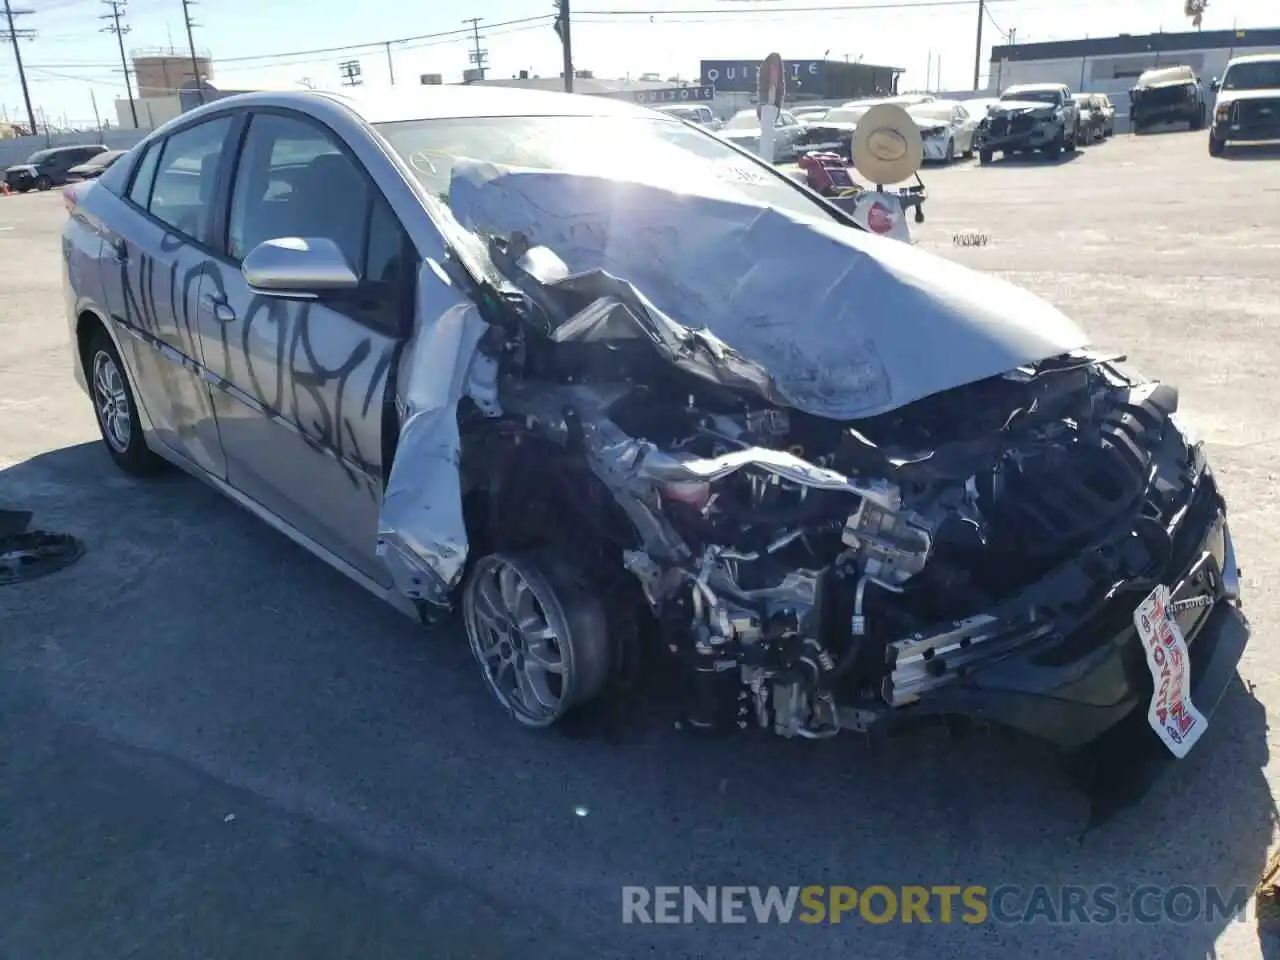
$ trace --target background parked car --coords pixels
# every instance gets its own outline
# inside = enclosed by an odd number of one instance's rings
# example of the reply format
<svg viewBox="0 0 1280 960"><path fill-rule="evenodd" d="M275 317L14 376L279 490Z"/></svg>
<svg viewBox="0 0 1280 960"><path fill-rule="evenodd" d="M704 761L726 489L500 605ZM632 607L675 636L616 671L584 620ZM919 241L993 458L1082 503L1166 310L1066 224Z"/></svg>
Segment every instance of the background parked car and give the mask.
<svg viewBox="0 0 1280 960"><path fill-rule="evenodd" d="M1210 156L1222 156L1228 141L1246 142L1280 139L1280 54L1263 54L1236 58L1230 61L1220 82L1216 79L1210 84L1217 96L1209 139Z"/></svg>
<svg viewBox="0 0 1280 960"><path fill-rule="evenodd" d="M69 170L106 151L105 144L91 145L77 145L44 149L33 153L26 162L8 167L5 172L5 180L11 189L22 192L34 189L46 190L66 183Z"/></svg>
<svg viewBox="0 0 1280 960"><path fill-rule="evenodd" d="M703 105L674 105L655 108L661 112L712 131L716 131L722 128L722 122L715 116L710 107Z"/></svg>
<svg viewBox="0 0 1280 960"><path fill-rule="evenodd" d="M797 120L803 124L807 124L822 120L828 114L832 108L828 106L797 107L792 111Z"/></svg>
<svg viewBox="0 0 1280 960"><path fill-rule="evenodd" d="M1207 115L1204 92L1199 79L1190 66L1176 65L1148 70L1141 74L1137 82L1130 91L1130 119L1133 132L1140 133L1155 123L1186 121L1192 131L1203 129Z"/></svg>
<svg viewBox="0 0 1280 960"><path fill-rule="evenodd" d="M1104 93L1094 93L1092 95L1103 117L1104 137L1108 138L1114 135L1116 110L1108 95Z"/></svg>
<svg viewBox="0 0 1280 960"><path fill-rule="evenodd" d="M98 177L116 161L128 151L121 150L107 150L96 155L86 162L70 168L67 172L67 182L73 182L94 179Z"/></svg>
<svg viewBox="0 0 1280 960"><path fill-rule="evenodd" d="M807 130L789 110L781 110L775 124L774 160L781 162L795 159ZM760 123L755 110L751 108L735 114L719 131L720 136L731 143L758 154Z"/></svg>
<svg viewBox="0 0 1280 960"><path fill-rule="evenodd" d="M1095 96L1091 94L1078 93L1073 96L1079 112L1080 142L1085 144L1101 141L1105 136L1105 117L1102 109Z"/></svg>
<svg viewBox="0 0 1280 960"><path fill-rule="evenodd" d="M1074 152L1080 139L1079 111L1069 87L1061 84L1028 84L1009 87L1002 95L999 103L991 107L987 117L979 127L979 158L982 163L991 162L995 152L1014 154L1024 151L1041 151L1046 157L1055 158L1063 150Z"/></svg>
<svg viewBox="0 0 1280 960"><path fill-rule="evenodd" d="M924 159L949 162L962 155L966 158L972 158L978 120L971 115L963 105L950 101L939 100L907 106L907 111L920 129L924 144Z"/></svg>

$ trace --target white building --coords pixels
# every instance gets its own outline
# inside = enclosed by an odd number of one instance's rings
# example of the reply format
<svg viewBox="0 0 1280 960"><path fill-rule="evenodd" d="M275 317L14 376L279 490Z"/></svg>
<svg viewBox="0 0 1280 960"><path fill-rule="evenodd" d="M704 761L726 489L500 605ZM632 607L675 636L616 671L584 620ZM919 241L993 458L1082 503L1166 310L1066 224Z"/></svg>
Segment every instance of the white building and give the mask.
<svg viewBox="0 0 1280 960"><path fill-rule="evenodd" d="M1121 116L1128 116L1128 91L1142 72L1156 66L1189 65L1205 84L1223 74L1226 64L1233 56L1280 51L1280 28L1129 35L996 46L992 49L988 85L995 94L1017 83L1064 83L1077 92L1107 93Z"/></svg>

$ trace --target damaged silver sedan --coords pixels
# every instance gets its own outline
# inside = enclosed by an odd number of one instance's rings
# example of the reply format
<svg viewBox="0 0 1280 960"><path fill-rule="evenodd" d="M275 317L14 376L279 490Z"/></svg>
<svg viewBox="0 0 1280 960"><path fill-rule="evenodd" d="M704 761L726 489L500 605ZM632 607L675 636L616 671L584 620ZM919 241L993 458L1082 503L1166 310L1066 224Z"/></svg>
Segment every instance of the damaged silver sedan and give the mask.
<svg viewBox="0 0 1280 960"><path fill-rule="evenodd" d="M743 151L683 123L606 99L469 87L356 95L266 92L222 99L160 128L94 183L68 187L64 251L75 374L93 399L108 453L128 472L149 473L166 460L200 476L356 580L427 623L459 607L484 682L516 722L540 728L616 695L638 664L659 660L672 669L681 720L699 729L761 728L813 739L929 714L978 716L1075 748L1135 719L1180 757L1201 737L1249 638L1225 507L1200 446L1178 423L1176 392L1095 351L1067 317L1028 293L903 244L862 233L841 211Z"/></svg>

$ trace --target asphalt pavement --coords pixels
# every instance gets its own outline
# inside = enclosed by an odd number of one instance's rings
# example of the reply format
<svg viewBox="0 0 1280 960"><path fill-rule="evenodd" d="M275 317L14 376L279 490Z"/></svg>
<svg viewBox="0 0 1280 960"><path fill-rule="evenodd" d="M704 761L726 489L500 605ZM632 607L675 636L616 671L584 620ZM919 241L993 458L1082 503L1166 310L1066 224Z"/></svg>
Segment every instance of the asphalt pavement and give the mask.
<svg viewBox="0 0 1280 960"><path fill-rule="evenodd" d="M981 731L964 738L926 729L874 747L853 736L819 744L755 738L697 741L654 721L621 741L519 732L488 700L456 624L424 632L199 482L176 474L144 483L119 475L100 446L88 401L73 384L61 291L58 231L64 214L56 194L0 198L0 506L34 511L33 526L77 535L87 548L78 564L46 578L0 588L0 958L15 958L608 958L952 958L1280 956L1256 923L912 923L623 925L622 888L629 885L1118 885L1254 886L1277 844L1269 707L1280 704L1280 457L1280 150L1259 150L1210 161L1203 134L1175 133L1112 140L1050 165L1022 159L925 171L927 222L912 229L922 247L1022 284L1071 313L1104 345L1182 389L1183 410L1200 429L1228 499L1255 631L1240 673L1200 743L1135 805L1087 831L1088 805L1053 755L1033 744ZM958 246L964 233L984 234L985 246Z"/></svg>

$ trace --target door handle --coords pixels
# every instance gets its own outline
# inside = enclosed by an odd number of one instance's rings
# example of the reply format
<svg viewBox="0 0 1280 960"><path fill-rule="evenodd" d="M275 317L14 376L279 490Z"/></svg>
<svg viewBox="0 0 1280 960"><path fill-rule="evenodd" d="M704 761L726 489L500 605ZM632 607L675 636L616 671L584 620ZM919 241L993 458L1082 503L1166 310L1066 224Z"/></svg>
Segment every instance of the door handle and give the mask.
<svg viewBox="0 0 1280 960"><path fill-rule="evenodd" d="M227 302L219 297L209 294L205 294L202 298L206 305L210 307L216 320L223 323L233 322L237 319L237 315Z"/></svg>
<svg viewBox="0 0 1280 960"><path fill-rule="evenodd" d="M128 247L124 240L119 239L111 241L113 252L113 259L118 264L124 264L128 262Z"/></svg>

